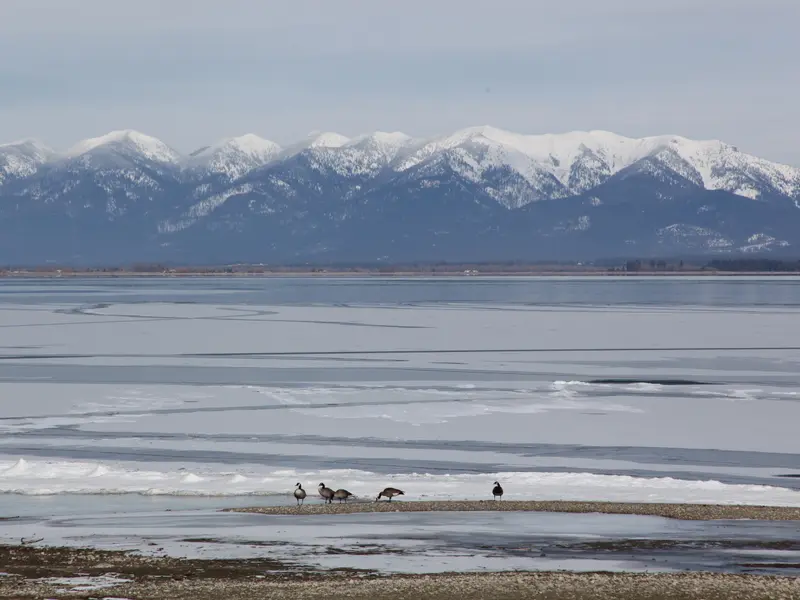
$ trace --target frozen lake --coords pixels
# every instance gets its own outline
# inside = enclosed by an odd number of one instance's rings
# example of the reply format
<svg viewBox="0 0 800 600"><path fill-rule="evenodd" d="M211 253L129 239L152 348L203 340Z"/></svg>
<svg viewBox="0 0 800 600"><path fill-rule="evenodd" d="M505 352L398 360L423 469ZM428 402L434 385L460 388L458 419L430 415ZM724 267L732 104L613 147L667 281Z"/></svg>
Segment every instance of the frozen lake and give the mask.
<svg viewBox="0 0 800 600"><path fill-rule="evenodd" d="M800 505L800 364L800 280L793 278L467 278L436 279L260 278L49 280L4 280L0 286L0 514L15 517L33 509L40 524L66 507L91 506L96 514L113 505L152 516L154 497L196 511L231 505L291 502L294 483L303 482L312 503L319 481L367 498L389 484L406 490L406 499L490 498L493 481L502 481L509 499L612 500ZM519 527L504 515L501 532Z"/></svg>

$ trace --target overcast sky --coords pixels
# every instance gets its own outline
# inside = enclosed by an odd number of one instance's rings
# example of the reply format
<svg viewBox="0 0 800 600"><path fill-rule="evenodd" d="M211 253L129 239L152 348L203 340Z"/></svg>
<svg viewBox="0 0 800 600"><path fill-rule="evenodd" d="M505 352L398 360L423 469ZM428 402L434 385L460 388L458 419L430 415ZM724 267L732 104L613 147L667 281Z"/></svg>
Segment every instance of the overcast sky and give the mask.
<svg viewBox="0 0 800 600"><path fill-rule="evenodd" d="M318 129L352 136L375 130L402 131L415 136L437 135L467 126L488 124L526 134L601 128L632 136L674 133L696 138L720 138L763 157L800 166L800 0L0 0L0 142L33 136L58 149L114 129L132 128L156 136L184 153L232 134L255 133L284 145Z"/></svg>

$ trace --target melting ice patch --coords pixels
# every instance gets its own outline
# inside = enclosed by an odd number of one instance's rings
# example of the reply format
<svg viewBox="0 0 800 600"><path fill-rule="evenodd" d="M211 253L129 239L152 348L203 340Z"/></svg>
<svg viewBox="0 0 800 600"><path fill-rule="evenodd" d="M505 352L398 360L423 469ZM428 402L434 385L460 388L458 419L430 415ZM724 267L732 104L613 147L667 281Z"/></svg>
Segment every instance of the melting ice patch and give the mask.
<svg viewBox="0 0 800 600"><path fill-rule="evenodd" d="M267 397L299 414L316 417L360 420L381 419L414 425L444 423L451 419L465 417L478 417L497 413L520 414L533 414L554 411L592 411L641 413L641 409L628 405L579 396L589 390L600 386L578 381L556 381L551 385L536 389L481 389L471 384L433 388L412 388L397 386L382 386L285 388L252 386L237 386L238 389L246 389ZM379 399L380 403L364 404L365 400ZM655 385L641 390L655 391ZM326 408L325 403L333 404Z"/></svg>
<svg viewBox="0 0 800 600"><path fill-rule="evenodd" d="M42 578L34 581L48 585L57 586L63 588L58 590L60 593L67 592L72 592L91 591L119 586L130 582L132 580L110 575L101 575L99 576L86 576L51 578Z"/></svg>
<svg viewBox="0 0 800 600"><path fill-rule="evenodd" d="M642 413L642 409L615 403L574 400L568 392L564 392L561 398L556 398L550 401L533 401L522 403L518 401L488 401L484 403L456 403L450 402L426 403L419 406L407 405L391 405L343 407L328 409L306 409L301 408L291 409L295 412L309 416L340 419L356 419L360 420L381 419L414 425L444 423L456 418L484 416L497 413L514 414L534 414L555 411L589 411Z"/></svg>

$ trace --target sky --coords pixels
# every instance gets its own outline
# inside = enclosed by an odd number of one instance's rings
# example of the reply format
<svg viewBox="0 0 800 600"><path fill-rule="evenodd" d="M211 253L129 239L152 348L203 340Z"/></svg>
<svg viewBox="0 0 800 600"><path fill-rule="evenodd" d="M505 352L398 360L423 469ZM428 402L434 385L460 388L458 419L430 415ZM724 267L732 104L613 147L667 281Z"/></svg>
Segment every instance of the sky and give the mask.
<svg viewBox="0 0 800 600"><path fill-rule="evenodd" d="M800 68L799 1L791 0L204 0L0 0L0 142L34 137L59 150L114 129L135 129L157 137L183 153L231 136L254 133L284 145L299 140L313 131L333 131L350 136L376 131L401 131L416 137L442 135L467 126L489 125L529 134L601 129L631 136L677 134L697 139L720 139L767 159L800 166Z"/></svg>

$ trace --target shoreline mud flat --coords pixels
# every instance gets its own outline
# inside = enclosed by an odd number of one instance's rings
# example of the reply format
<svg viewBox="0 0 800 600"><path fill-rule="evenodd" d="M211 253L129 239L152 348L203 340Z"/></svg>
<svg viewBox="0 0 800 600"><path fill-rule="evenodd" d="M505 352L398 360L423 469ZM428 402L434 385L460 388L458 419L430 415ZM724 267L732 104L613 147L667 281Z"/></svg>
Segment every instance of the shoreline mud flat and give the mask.
<svg viewBox="0 0 800 600"><path fill-rule="evenodd" d="M341 570L315 571L268 559L188 559L144 556L122 551L105 551L75 548L20 546L0 546L0 598L129 598L207 600L224 598L228 600L267 598L276 599L373 599L377 597L410 598L441 600L475 600L489 598L496 600L536 598L550 600L596 600L613 597L622 600L703 599L774 600L800 598L800 578L746 574L678 573L641 574L621 573L517 572L416 575L378 575L370 571Z"/></svg>
<svg viewBox="0 0 800 600"><path fill-rule="evenodd" d="M226 512L236 512L275 515L311 515L368 513L373 512L461 512L484 511L586 513L620 514L654 516L683 520L718 520L745 519L779 521L800 521L800 507L741 505L597 502L557 501L512 501L508 500L452 501L380 501L355 500L344 503L292 505L284 506L250 507L222 509Z"/></svg>

